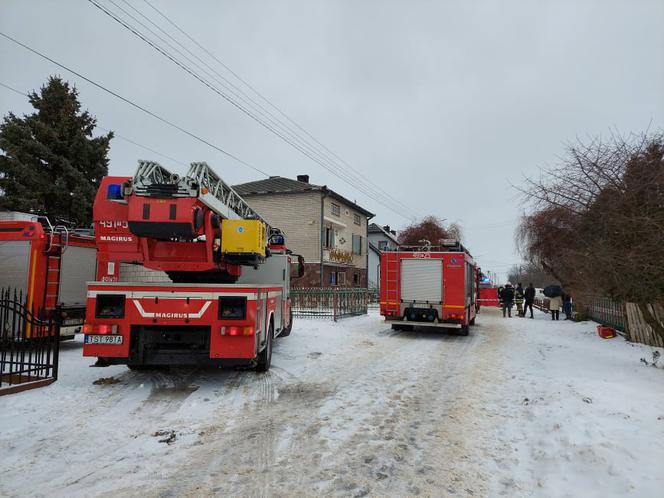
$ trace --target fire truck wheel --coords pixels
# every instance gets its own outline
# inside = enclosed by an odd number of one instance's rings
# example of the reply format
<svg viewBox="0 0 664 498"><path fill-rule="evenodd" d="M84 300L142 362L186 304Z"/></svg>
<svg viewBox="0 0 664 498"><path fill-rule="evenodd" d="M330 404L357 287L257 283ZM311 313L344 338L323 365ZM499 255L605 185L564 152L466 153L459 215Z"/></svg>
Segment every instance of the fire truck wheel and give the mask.
<svg viewBox="0 0 664 498"><path fill-rule="evenodd" d="M470 320L470 309L468 312L468 324L466 325L462 325L461 329L459 329L459 335L464 336L468 336L469 334L469 330L470 324L472 324Z"/></svg>
<svg viewBox="0 0 664 498"><path fill-rule="evenodd" d="M269 370L271 365L272 349L274 329L273 321L271 319L270 326L268 332L266 341L267 341L265 348L260 352L257 358L256 371L259 372L265 372Z"/></svg>
<svg viewBox="0 0 664 498"><path fill-rule="evenodd" d="M286 337L290 335L292 329L293 321L293 317L292 308L289 313L289 325L283 328L281 333L278 337Z"/></svg>
<svg viewBox="0 0 664 498"><path fill-rule="evenodd" d="M155 369L155 367L153 366L144 365L128 364L127 366L130 370L137 371L142 371L146 370Z"/></svg>

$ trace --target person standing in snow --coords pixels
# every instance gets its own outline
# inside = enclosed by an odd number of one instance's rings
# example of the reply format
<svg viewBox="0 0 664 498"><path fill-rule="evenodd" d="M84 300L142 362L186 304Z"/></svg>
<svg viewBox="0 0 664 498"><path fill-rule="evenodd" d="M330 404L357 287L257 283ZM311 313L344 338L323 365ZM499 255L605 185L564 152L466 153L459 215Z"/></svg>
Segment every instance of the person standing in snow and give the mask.
<svg viewBox="0 0 664 498"><path fill-rule="evenodd" d="M536 293L535 288L531 282L524 292L525 304L523 315L524 313L524 316L530 307L530 319L534 318L533 313L533 305Z"/></svg>
<svg viewBox="0 0 664 498"><path fill-rule="evenodd" d="M560 296L556 296L549 299L549 308L551 315L552 320L559 320L560 306L561 308L562 301Z"/></svg>
<svg viewBox="0 0 664 498"><path fill-rule="evenodd" d="M521 283L518 283L515 292L515 302L517 309L517 316L521 317L524 316L523 304L524 300L524 290Z"/></svg>
<svg viewBox="0 0 664 498"><path fill-rule="evenodd" d="M511 318L511 310L513 305L514 297L514 290L509 282L507 283L504 288L501 294L502 306L503 317L507 316Z"/></svg>
<svg viewBox="0 0 664 498"><path fill-rule="evenodd" d="M499 286L497 292L497 294L499 302L499 307L503 308L502 307L503 299L502 300L502 295L504 288L503 286Z"/></svg>
<svg viewBox="0 0 664 498"><path fill-rule="evenodd" d="M562 305L563 311L566 317L565 320L571 320L572 318L572 299L569 293L565 292L562 295Z"/></svg>

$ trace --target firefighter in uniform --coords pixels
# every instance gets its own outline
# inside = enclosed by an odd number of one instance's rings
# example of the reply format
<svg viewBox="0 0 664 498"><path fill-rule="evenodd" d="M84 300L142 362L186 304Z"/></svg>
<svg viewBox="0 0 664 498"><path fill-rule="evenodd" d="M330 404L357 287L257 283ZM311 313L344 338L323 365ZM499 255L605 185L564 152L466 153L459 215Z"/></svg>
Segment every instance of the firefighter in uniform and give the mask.
<svg viewBox="0 0 664 498"><path fill-rule="evenodd" d="M517 316L522 317L524 316L523 308L524 296L524 290L521 283L518 284L515 290L515 302L517 309Z"/></svg>
<svg viewBox="0 0 664 498"><path fill-rule="evenodd" d="M514 297L514 290L509 282L507 283L504 288L501 294L502 305L502 309L503 317L507 316L511 318L511 310L513 305Z"/></svg>

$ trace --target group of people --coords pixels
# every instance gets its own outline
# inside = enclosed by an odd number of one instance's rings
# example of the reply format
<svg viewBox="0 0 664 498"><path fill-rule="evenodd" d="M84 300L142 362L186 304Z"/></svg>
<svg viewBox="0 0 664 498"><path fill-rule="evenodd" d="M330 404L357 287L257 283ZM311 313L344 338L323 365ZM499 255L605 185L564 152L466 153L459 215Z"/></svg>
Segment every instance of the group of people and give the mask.
<svg viewBox="0 0 664 498"><path fill-rule="evenodd" d="M536 290L531 282L525 290L520 282L515 289L510 282L503 287L499 287L498 292L498 296L502 309L503 317L512 317L512 307L516 305L518 317L525 317L529 309L530 313L530 318L534 319L533 306L536 294ZM552 320L559 320L561 306L566 317L565 320L572 320L572 309L571 296L564 292L559 296L549 298L549 308Z"/></svg>

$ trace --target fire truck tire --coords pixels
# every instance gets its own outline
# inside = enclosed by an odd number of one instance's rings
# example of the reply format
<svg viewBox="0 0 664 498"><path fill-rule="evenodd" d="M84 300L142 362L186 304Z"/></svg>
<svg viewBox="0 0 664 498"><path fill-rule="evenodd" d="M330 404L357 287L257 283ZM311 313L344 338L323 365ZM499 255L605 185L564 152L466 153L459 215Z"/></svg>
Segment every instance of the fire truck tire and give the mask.
<svg viewBox="0 0 664 498"><path fill-rule="evenodd" d="M127 366L130 370L135 371L143 371L151 369L155 369L155 367L153 366L144 365L128 364Z"/></svg>
<svg viewBox="0 0 664 498"><path fill-rule="evenodd" d="M293 320L293 315L292 310L290 310L289 315L289 322L288 326L284 327L279 337L285 337L289 336L292 330Z"/></svg>
<svg viewBox="0 0 664 498"><path fill-rule="evenodd" d="M266 341L267 341L265 348L260 352L257 358L256 369L257 372L267 372L270 368L271 365L272 349L274 330L274 325L272 319L271 319Z"/></svg>
<svg viewBox="0 0 664 498"><path fill-rule="evenodd" d="M470 317L470 309L468 312L468 324L464 325L463 324L460 330L459 328L459 335L464 336L468 336L469 334L469 329L471 324Z"/></svg>

